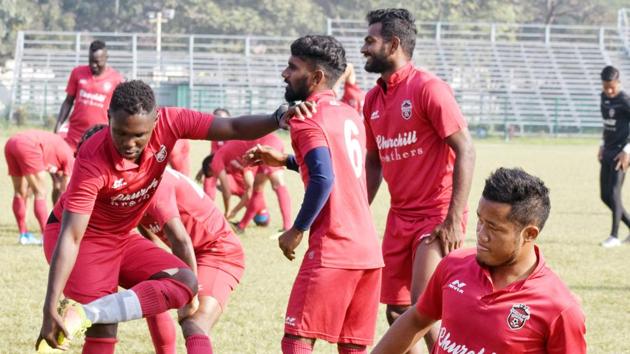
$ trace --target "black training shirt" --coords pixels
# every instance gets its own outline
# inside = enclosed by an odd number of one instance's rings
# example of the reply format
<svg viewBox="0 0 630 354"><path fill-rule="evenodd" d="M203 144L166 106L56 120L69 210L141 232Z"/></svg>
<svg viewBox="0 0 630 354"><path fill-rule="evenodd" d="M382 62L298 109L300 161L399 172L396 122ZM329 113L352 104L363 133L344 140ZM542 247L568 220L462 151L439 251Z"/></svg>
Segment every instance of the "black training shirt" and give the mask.
<svg viewBox="0 0 630 354"><path fill-rule="evenodd" d="M630 98L623 90L618 95L613 98L609 98L602 91L601 98L601 111L603 119L603 132L604 146L606 150L612 150L621 151L626 144L630 143Z"/></svg>

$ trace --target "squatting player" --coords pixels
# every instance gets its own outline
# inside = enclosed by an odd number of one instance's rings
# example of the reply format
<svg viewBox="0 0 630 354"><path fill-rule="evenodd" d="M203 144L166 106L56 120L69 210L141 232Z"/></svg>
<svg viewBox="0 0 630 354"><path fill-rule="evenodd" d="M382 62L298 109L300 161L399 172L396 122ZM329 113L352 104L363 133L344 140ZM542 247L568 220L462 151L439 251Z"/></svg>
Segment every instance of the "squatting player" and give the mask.
<svg viewBox="0 0 630 354"><path fill-rule="evenodd" d="M519 169L499 168L487 179L477 210L477 248L456 250L441 261L415 307L408 310L397 320L373 350L372 354L401 354L430 329L433 323L442 320L438 339L431 353L518 354L524 353L549 354L586 354L585 330L585 318L578 301L562 281L546 264L540 250L535 244L550 212L549 191L541 180Z"/></svg>
<svg viewBox="0 0 630 354"><path fill-rule="evenodd" d="M109 129L98 132L84 143L79 152L68 189L56 205L46 227L44 238L44 248L51 265L43 311L43 321L38 344L43 340L53 348L61 347L58 338L72 336L91 324L87 330L84 351L90 353L110 353L114 351L117 322L156 315L170 309L179 308L189 303L198 290L194 274L184 262L133 231L147 207L160 181L165 168L168 155L178 139L254 139L277 129L282 121L282 109L269 116L253 116L234 119L220 119L208 114L177 108L157 108L152 89L141 81L130 81L119 85L114 92L109 113ZM189 353L208 352L211 344L207 336L200 335L188 349ZM69 298L85 305L73 303L61 308L62 315L57 314L57 303L62 292ZM116 293L119 281L131 289ZM292 115L300 112L299 108L286 113Z"/></svg>
<svg viewBox="0 0 630 354"><path fill-rule="evenodd" d="M601 243L603 247L613 247L621 245L618 235L621 220L630 229L630 216L623 206L621 192L627 169L630 162L630 97L621 88L619 71L615 67L607 66L601 71L601 77L603 89L601 96L601 112L603 120L603 139L597 156L600 162L600 195L603 202L612 212L612 223L609 237ZM625 240L630 242L630 236Z"/></svg>
<svg viewBox="0 0 630 354"><path fill-rule="evenodd" d="M20 235L18 240L22 244L41 244L41 241L28 231L26 223L26 201L29 188L34 192L34 213L40 225L40 230L43 234L48 214L46 197L47 193L44 179L47 172L51 176L53 183L52 199L54 204L61 193L65 191L74 161L73 153L62 137L49 132L37 130L28 130L13 135L8 140L4 148L4 152L8 167L8 172L11 177L14 193L12 205L12 209L17 222Z"/></svg>
<svg viewBox="0 0 630 354"><path fill-rule="evenodd" d="M66 89L67 96L61 106L55 126L54 132L58 132L60 128L69 117L68 131L65 137L66 141L75 151L78 143L86 130L95 124L108 124L107 112L113 92L117 85L123 81L123 77L115 70L107 65L108 54L105 43L99 40L90 43L88 65L79 66L73 69L69 78Z"/></svg>
<svg viewBox="0 0 630 354"><path fill-rule="evenodd" d="M176 256L186 263L193 271L197 277L199 285L198 300L198 308L187 308L180 313L181 326L188 347L190 342L197 340L199 334L208 335L225 308L230 294L237 286L244 269L244 254L241 244L232 231L227 221L212 201L195 182L175 170L167 168L151 202L140 222L141 232L154 234L167 244ZM175 330L172 319L167 312L151 317L146 318L157 353L175 353Z"/></svg>
<svg viewBox="0 0 630 354"><path fill-rule="evenodd" d="M365 135L361 117L353 108L337 100L331 88L346 67L345 51L337 40L329 36L304 36L293 42L287 68L281 73L287 85L285 95L287 101L313 101L317 103L317 110L311 119L291 121L291 138L295 156L286 155L266 147L259 146L251 152L253 159L277 166L284 166L300 172L305 185L304 201L293 226L279 237L279 245L286 257L292 261L305 231L310 230L309 244L290 296L285 319L285 334L282 340L282 352L286 354L311 353L316 339L337 343L339 353L367 353L366 346L372 344L376 323L381 270L383 263L367 200L364 169Z"/></svg>
<svg viewBox="0 0 630 354"><path fill-rule="evenodd" d="M413 303L422 292L440 259L463 244L466 217L466 205L473 173L475 153L466 124L449 86L433 74L415 67L411 61L415 44L416 32L413 16L406 9L382 9L370 12L367 16L369 27L361 52L366 58L365 71L381 74L377 84L366 96L364 107L364 121L366 126L367 144L366 169L368 198L372 201L384 176L389 188L391 203L382 247L385 264L383 271L381 302L387 305L387 319L390 324ZM429 350L437 337L437 327L425 336Z"/></svg>
<svg viewBox="0 0 630 354"><path fill-rule="evenodd" d="M216 195L217 181L216 177L212 176L210 177L206 177L202 168L196 175L196 180L202 183L205 192L210 198L214 200ZM231 116L228 110L224 108L217 108L212 112L215 117L229 118ZM223 141L212 141L210 151L211 154L215 154L226 143Z"/></svg>

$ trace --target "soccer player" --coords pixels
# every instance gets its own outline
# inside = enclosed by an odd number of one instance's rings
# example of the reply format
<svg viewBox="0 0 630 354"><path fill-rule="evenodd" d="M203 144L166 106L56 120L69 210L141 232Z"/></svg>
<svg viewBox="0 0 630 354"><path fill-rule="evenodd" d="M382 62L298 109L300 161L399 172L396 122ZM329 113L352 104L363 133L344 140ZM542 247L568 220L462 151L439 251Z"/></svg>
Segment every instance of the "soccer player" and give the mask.
<svg viewBox="0 0 630 354"><path fill-rule="evenodd" d="M107 65L108 54L105 43L99 40L90 43L88 65L78 66L72 70L66 89L67 96L62 104L53 132L58 132L69 116L68 131L65 138L70 147L75 151L79 141L86 130L96 124L108 124L107 112L113 92L117 85L123 81L123 77L115 70Z"/></svg>
<svg viewBox="0 0 630 354"><path fill-rule="evenodd" d="M381 74L377 84L366 96L364 107L364 117L367 139L366 171L369 202L373 201L383 177L387 182L391 198L389 213L382 246L385 265L382 282L381 302L387 305L386 314L390 324L413 303L422 292L440 259L463 244L467 215L465 211L474 167L475 152L466 124L449 86L433 74L415 67L411 60L415 44L416 30L413 17L406 9L381 9L369 12L367 18L369 25L361 52L366 57L365 71ZM429 351L437 337L437 327L425 336Z"/></svg>
<svg viewBox="0 0 630 354"><path fill-rule="evenodd" d="M41 240L28 231L26 223L26 203L29 188L34 194L34 213L38 221L41 233L43 234L48 214L46 198L47 194L44 178L47 172L51 177L53 182L52 199L54 204L60 195L66 188L71 173L74 160L72 151L61 136L48 132L37 130L28 130L13 135L8 140L4 148L4 152L8 167L8 173L11 177L14 193L12 207L13 212L18 225L20 244L41 244Z"/></svg>
<svg viewBox="0 0 630 354"><path fill-rule="evenodd" d="M337 86L343 85L343 95L341 101L351 106L360 113L364 112L363 111L363 106L365 98L365 93L361 89L356 83L356 75L354 67L351 63L347 63L346 69L343 75L339 79L335 85L336 87L332 90L337 90Z"/></svg>
<svg viewBox="0 0 630 354"><path fill-rule="evenodd" d="M217 182L216 177L212 176L208 177L205 176L204 170L202 167L198 172L195 179L201 183L202 183L204 191L210 198L214 200L216 195ZM229 112L226 108L217 108L213 111L214 117L228 118L231 116ZM217 152L225 143L224 141L212 141L211 146L210 153L213 154Z"/></svg>
<svg viewBox="0 0 630 354"><path fill-rule="evenodd" d="M606 66L601 73L602 87L601 102L600 106L603 119L603 139L597 156L600 163L600 195L603 202L612 212L612 225L609 237L600 244L604 247L608 248L622 245L618 235L621 220L630 229L630 216L623 206L621 191L630 160L630 97L622 90L619 71L614 66ZM630 243L630 235L625 241Z"/></svg>
<svg viewBox="0 0 630 354"><path fill-rule="evenodd" d="M109 113L109 129L98 132L83 144L78 154L72 178L67 190L56 205L46 227L44 235L44 250L51 264L43 312L43 321L37 345L44 341L53 348L67 346L61 339L73 336L87 327L84 353L113 353L116 340L116 326L118 322L156 315L170 309L179 308L189 303L197 291L197 282L193 273L185 263L133 231L147 207L162 177L169 153L178 139L255 139L278 128L285 117L300 116L309 104L291 109L283 115L284 109L279 109L270 116L252 116L229 119L215 118L211 115L179 108L157 108L153 92L149 86L141 81L130 81L119 85L114 92ZM200 334L188 338L187 347L189 353L209 352L211 347L208 336ZM82 304L68 303L57 312L57 303L62 292L69 298ZM130 289L116 293L119 282Z"/></svg>
<svg viewBox="0 0 630 354"><path fill-rule="evenodd" d="M189 176L190 172L190 142L186 139L182 139L177 141L169 158L168 164L174 169L178 171L187 176Z"/></svg>
<svg viewBox="0 0 630 354"><path fill-rule="evenodd" d="M291 138L295 156L281 153L268 147L258 146L247 154L249 158L276 166L284 166L300 172L305 185L304 201L293 226L279 237L279 245L285 257L292 261L305 231L310 230L309 244L290 296L285 319L285 334L282 340L283 354L311 353L316 339L321 339L337 344L339 353L367 353L366 347L372 343L376 324L381 269L383 262L367 199L364 167L365 133L360 115L351 107L336 100L332 87L346 67L345 52L339 41L330 36L304 36L293 42L287 68L281 73L287 85L285 95L287 101L313 101L317 103L317 111L311 119L290 121Z"/></svg>
<svg viewBox="0 0 630 354"><path fill-rule="evenodd" d="M244 255L242 247L226 220L211 200L194 181L174 170L167 168L162 180L140 223L140 232L155 234L172 249L173 253L190 267L197 276L199 284L198 309L191 308L180 312L180 321L185 339L200 333L208 336L210 331L224 310L231 292L236 288L244 269ZM168 311L158 315L146 318L157 353L175 353L175 341L174 326Z"/></svg>
<svg viewBox="0 0 630 354"><path fill-rule="evenodd" d="M427 332L436 321L442 320L438 339L431 353L435 354L458 353L513 353L586 354L585 319L578 301L558 276L546 265L541 250L535 245L550 212L549 191L542 181L520 169L499 168L487 178L477 210L477 249L463 249L452 252L440 262L415 307L407 310L393 325L373 350L373 354L402 354Z"/></svg>

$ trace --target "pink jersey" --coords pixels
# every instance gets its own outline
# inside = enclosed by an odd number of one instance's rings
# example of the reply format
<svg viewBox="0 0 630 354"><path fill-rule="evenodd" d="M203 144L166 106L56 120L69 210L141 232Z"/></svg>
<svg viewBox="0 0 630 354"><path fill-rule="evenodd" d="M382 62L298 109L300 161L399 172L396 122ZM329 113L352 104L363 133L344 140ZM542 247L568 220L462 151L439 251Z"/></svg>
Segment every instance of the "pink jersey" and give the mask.
<svg viewBox="0 0 630 354"><path fill-rule="evenodd" d="M358 85L349 83L350 82L345 82L343 95L341 101L349 105L354 108L357 112L362 113L365 98L365 94Z"/></svg>
<svg viewBox="0 0 630 354"><path fill-rule="evenodd" d="M54 212L56 217L60 218L63 210L81 214L91 214L88 230L93 235L124 235L135 227L142 216L158 186L167 163L167 158L177 140L182 138L193 139L203 139L207 137L214 115L177 108L159 108L157 122L150 139L141 155L139 164L124 159L115 148L109 130L102 130L87 140L79 151L72 177L67 190L55 207Z"/></svg>
<svg viewBox="0 0 630 354"><path fill-rule="evenodd" d="M232 175L243 175L243 165L242 158L247 151L258 144L263 145L270 146L280 151L284 151L283 141L274 133L271 133L255 140L246 141L242 140L234 140L226 142L214 156L210 168L215 176L223 170ZM257 171L257 167L247 167L245 170L249 169L253 171Z"/></svg>
<svg viewBox="0 0 630 354"><path fill-rule="evenodd" d="M89 66L85 65L74 68L69 78L66 90L67 94L74 97L74 103L72 112L69 118L69 126L66 139L74 150L85 131L94 125L99 124L108 124L108 118L107 113L113 92L117 85L124 79L114 68L106 67L105 71L99 76L93 76Z"/></svg>
<svg viewBox="0 0 630 354"><path fill-rule="evenodd" d="M447 212L452 193L452 179L455 157L453 150L446 143L444 139L466 127L466 123L450 88L447 84L432 74L416 68L410 63L393 74L387 83L380 79L375 87L368 92L365 102L364 111L368 151L379 151L383 175L388 185L391 198L391 210L412 217L419 216L436 216L443 215Z"/></svg>
<svg viewBox="0 0 630 354"><path fill-rule="evenodd" d="M437 343L433 346L433 354L462 352L480 354L538 353L557 354L565 353L578 354L586 353L585 332L585 318L577 300L556 274L547 267L540 251L536 248L538 263L534 271L526 279L515 282L500 290L494 290L489 271L476 263L476 249L466 249L453 251L439 264L416 306L417 311L432 318L442 321Z"/></svg>
<svg viewBox="0 0 630 354"><path fill-rule="evenodd" d="M210 248L213 242L222 237L227 237L232 231L222 214L211 200L196 183L184 175L167 167L161 182L142 219L140 224L154 233L170 247L171 245L163 231L164 223L175 217L180 217L183 224L192 241L195 251L201 252Z"/></svg>
<svg viewBox="0 0 630 354"><path fill-rule="evenodd" d="M71 173L74 162L73 152L61 136L47 131L37 130L28 130L17 133L9 138L6 144L8 146L14 144L18 147L25 143L34 148L28 151L37 151L37 155L31 154L21 156L15 161L19 164L32 162L18 159L28 159L33 158L37 159L42 169L50 173L67 176ZM28 149L22 149L25 154Z"/></svg>
<svg viewBox="0 0 630 354"><path fill-rule="evenodd" d="M299 120L293 119L290 123L292 144L304 184L308 184L308 168L305 163L304 158L308 152L317 147L326 147L330 150L335 178L333 187L328 200L311 226L309 240L309 245L303 265L350 269L370 269L383 267L383 262L380 248L368 204L364 169L365 147L365 133L361 118L358 113L349 106L336 100L334 92L330 90L314 94L307 100L317 102L317 112L312 119Z"/></svg>

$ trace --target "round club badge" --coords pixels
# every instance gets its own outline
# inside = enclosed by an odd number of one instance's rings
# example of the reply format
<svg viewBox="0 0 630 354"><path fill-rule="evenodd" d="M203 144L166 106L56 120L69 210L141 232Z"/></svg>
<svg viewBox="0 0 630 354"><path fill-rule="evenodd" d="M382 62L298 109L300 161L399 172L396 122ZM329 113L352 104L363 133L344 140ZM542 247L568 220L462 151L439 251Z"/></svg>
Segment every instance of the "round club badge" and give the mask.
<svg viewBox="0 0 630 354"><path fill-rule="evenodd" d="M523 304L514 304L511 309L509 314L507 318L507 322L508 326L511 330L518 330L522 328L530 317L530 311L528 306Z"/></svg>

